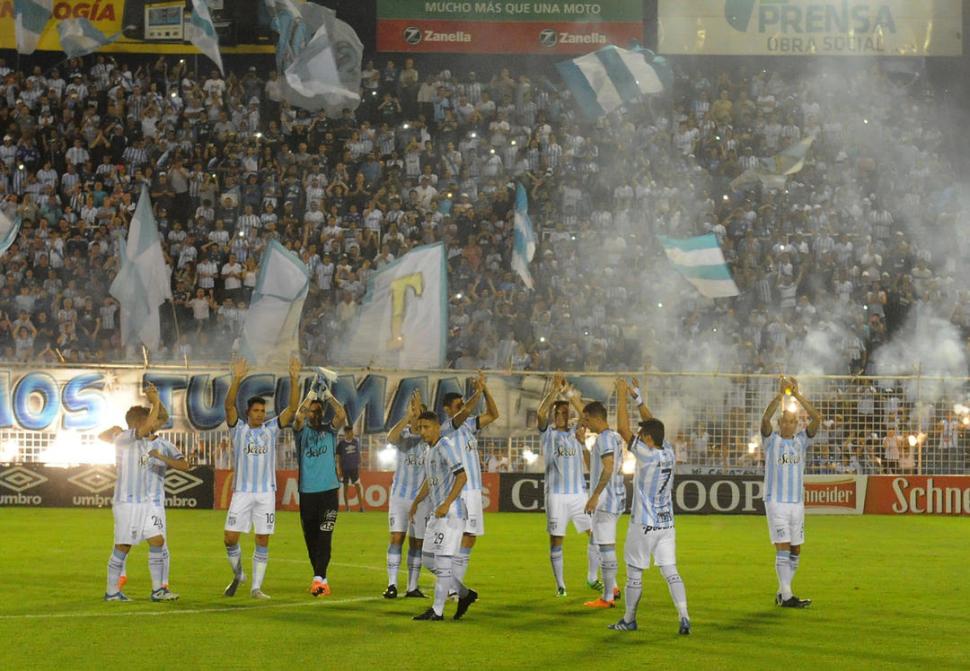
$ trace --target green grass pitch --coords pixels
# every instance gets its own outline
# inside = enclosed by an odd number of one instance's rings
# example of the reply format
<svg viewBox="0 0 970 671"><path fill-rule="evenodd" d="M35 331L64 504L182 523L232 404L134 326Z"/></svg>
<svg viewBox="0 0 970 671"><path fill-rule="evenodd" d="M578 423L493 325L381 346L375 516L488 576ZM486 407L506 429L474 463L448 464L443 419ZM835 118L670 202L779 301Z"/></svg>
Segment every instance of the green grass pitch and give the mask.
<svg viewBox="0 0 970 671"><path fill-rule="evenodd" d="M101 602L112 531L111 510L25 509L0 509L0 667L7 669L201 668L440 669L590 668L805 669L965 669L970 667L970 520L957 518L811 517L795 593L816 600L809 610L797 611L774 608L774 553L761 517L685 516L678 517L678 562L686 584L694 634L679 638L675 611L658 571L647 571L637 633L612 632L606 629L623 611L588 611L581 603L594 595L585 586L585 537L570 535L566 540L567 599L555 599L542 514L489 514L466 579L482 595L463 621L451 622L454 604L448 603L445 622L412 622L411 617L429 604L410 599L386 600L379 597L385 586L386 513L341 513L335 534L331 598L315 599L307 594L310 573L296 514L280 512L264 590L274 598L269 603L221 596L230 575L221 542L223 511L168 511L173 589L183 596L177 603L150 604L146 547L138 546L128 561L130 604ZM252 551L251 535L242 542L247 575ZM430 594L431 577L423 571L422 586Z"/></svg>

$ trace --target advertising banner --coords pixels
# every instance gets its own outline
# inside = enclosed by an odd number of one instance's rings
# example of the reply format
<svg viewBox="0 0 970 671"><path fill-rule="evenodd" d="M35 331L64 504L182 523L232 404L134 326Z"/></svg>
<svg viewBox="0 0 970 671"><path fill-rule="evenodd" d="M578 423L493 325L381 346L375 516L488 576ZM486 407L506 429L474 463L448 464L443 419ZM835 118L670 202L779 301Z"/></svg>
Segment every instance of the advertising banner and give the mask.
<svg viewBox="0 0 970 671"><path fill-rule="evenodd" d="M957 56L962 54L962 8L960 0L937 0L922 2L903 0L660 0L658 10L658 52L664 54L721 55L773 55L918 56Z"/></svg>
<svg viewBox="0 0 970 671"><path fill-rule="evenodd" d="M643 38L643 13L641 0L603 0L599 2L480 2L405 0L378 0L377 44L380 51L398 52L575 54L588 52L611 43L626 48L632 39L640 43Z"/></svg>
<svg viewBox="0 0 970 671"><path fill-rule="evenodd" d="M142 25L142 15L145 3L134 0L122 0L54 0L52 7L52 16L40 38L38 49L42 51L62 51L57 25L60 20L72 18L83 18L91 21L95 28L107 36L123 33L118 41L99 50L108 53L138 53L199 54L199 50L187 42L166 42L144 41L140 39L142 33L129 28L133 22ZM0 0L0 49L16 49L14 0ZM273 53L276 46L268 45L223 46L221 50L227 53Z"/></svg>
<svg viewBox="0 0 970 671"><path fill-rule="evenodd" d="M0 506L73 507L110 507L116 478L114 466L100 465L60 468L34 464L0 466ZM199 467L187 472L168 469L165 480L166 508L212 509L213 505L213 495L214 471L208 467Z"/></svg>
<svg viewBox="0 0 970 671"><path fill-rule="evenodd" d="M865 514L920 515L970 515L970 476L926 476L907 475L903 476L869 476L864 509Z"/></svg>
<svg viewBox="0 0 970 671"><path fill-rule="evenodd" d="M862 514L866 500L867 482L867 476L837 475L806 475L804 481L804 495L806 514Z"/></svg>
<svg viewBox="0 0 970 671"><path fill-rule="evenodd" d="M360 475L365 511L387 511L390 495L393 473L380 471L362 471ZM277 470L276 510L299 511L298 472L294 470ZM231 471L217 470L215 477L216 498L215 505L216 509L228 509L232 494L232 482ZM495 512L499 511L498 498L493 494L499 490L499 479L496 473L483 473L483 505L486 512ZM341 508L348 503L352 510L358 510L360 502L353 487L347 487L349 500L340 499Z"/></svg>

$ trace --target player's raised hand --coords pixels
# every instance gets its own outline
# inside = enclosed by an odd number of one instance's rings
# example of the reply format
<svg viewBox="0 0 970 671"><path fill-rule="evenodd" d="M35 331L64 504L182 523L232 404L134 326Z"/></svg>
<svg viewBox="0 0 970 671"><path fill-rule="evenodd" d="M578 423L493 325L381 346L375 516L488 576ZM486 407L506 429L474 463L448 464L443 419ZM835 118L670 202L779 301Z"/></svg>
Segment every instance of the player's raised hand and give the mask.
<svg viewBox="0 0 970 671"><path fill-rule="evenodd" d="M562 391L566 385L566 381L564 375L560 372L556 372L553 376L553 382L552 380L553 389L558 392Z"/></svg>
<svg viewBox="0 0 970 671"><path fill-rule="evenodd" d="M159 401L159 396L157 388L154 384L149 383L144 392L147 399L153 404Z"/></svg>
<svg viewBox="0 0 970 671"><path fill-rule="evenodd" d="M476 392L480 392L484 393L486 384L486 377L483 371L479 370L476 378L474 384Z"/></svg>
<svg viewBox="0 0 970 671"><path fill-rule="evenodd" d="M622 377L617 377L614 383L617 394L618 400L625 396L628 390L628 386L626 380Z"/></svg>
<svg viewBox="0 0 970 671"><path fill-rule="evenodd" d="M639 381L637 377L632 377L632 385L629 391L631 397L636 398L641 390L641 386Z"/></svg>
<svg viewBox="0 0 970 671"><path fill-rule="evenodd" d="M778 391L780 395L785 395L791 391L790 383L788 379L784 374L779 377L779 387Z"/></svg>
<svg viewBox="0 0 970 671"><path fill-rule="evenodd" d="M799 391L798 381L793 377L789 375L788 380L790 390L793 395L798 395Z"/></svg>
<svg viewBox="0 0 970 671"><path fill-rule="evenodd" d="M290 357L289 366L289 374L291 378L298 378L301 371L302 367L299 357L294 355Z"/></svg>
<svg viewBox="0 0 970 671"><path fill-rule="evenodd" d="M231 363L230 370L233 378L240 379L244 378L248 372L248 363L244 357L235 357Z"/></svg>

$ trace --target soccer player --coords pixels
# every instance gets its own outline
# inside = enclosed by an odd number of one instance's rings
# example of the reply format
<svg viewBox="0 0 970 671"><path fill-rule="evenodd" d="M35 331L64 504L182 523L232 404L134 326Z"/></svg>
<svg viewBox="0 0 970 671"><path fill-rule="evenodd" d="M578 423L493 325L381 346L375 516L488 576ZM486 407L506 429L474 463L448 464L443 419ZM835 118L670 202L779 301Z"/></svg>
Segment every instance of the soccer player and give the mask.
<svg viewBox="0 0 970 671"><path fill-rule="evenodd" d="M351 485L355 488L359 505L359 512L364 512L364 498L361 483L359 478L360 450L359 440L355 439L353 426L349 424L344 427L344 434L337 446L336 452L340 459L342 474L342 492L347 512L350 511L348 492Z"/></svg>
<svg viewBox="0 0 970 671"><path fill-rule="evenodd" d="M243 572L239 538L241 533L255 532L255 546L252 564L251 597L257 599L270 598L261 589L267 566L269 537L275 530L276 447L279 430L290 424L298 406L300 395L299 383L300 361L293 357L289 364L290 393L288 406L275 418L266 419L266 400L258 395L248 398L245 422L240 423L236 403L239 387L248 370L246 360L238 357L231 364L231 381L225 401L226 421L231 434L234 489L225 525L224 539L228 560L233 572L233 579L223 592L231 598L247 578Z"/></svg>
<svg viewBox="0 0 970 671"><path fill-rule="evenodd" d="M617 430L637 460L633 488L634 498L624 550L625 561L627 565L626 606L624 617L608 628L619 631L637 630L636 614L642 591L642 572L649 568L651 556L667 582L669 591L679 616L679 634L686 635L691 633L685 588L676 566L676 546L672 500L676 456L672 446L665 439L665 427L661 421L653 417L642 399L635 378L633 389L629 388L625 380L621 378L616 381L618 407L617 412ZM640 418L638 433L634 434L629 427L626 398L629 390L637 401Z"/></svg>
<svg viewBox="0 0 970 671"><path fill-rule="evenodd" d="M487 386L484 374L480 371L475 381L475 393L464 403L460 394L448 392L443 399L443 408L448 418L440 427L441 434L446 436L456 433L456 442L464 460L467 482L461 496L466 516L460 551L455 564L455 578L458 583L463 582L477 537L484 535L481 465L476 434L499 417L498 407ZM471 416L484 396L486 404L486 412L476 417Z"/></svg>
<svg viewBox="0 0 970 671"><path fill-rule="evenodd" d="M324 402L314 397L300 406L295 415L294 430L298 464L298 478L301 525L309 557L314 573L310 588L312 596L329 596L331 592L327 577L327 570L331 559L332 537L339 508L340 468L335 457L336 432L346 423L346 413L343 407L328 390L323 394L333 410L333 420L328 424L323 424Z"/></svg>
<svg viewBox="0 0 970 671"><path fill-rule="evenodd" d="M626 508L626 495L624 481L621 471L622 453L619 435L608 427L606 407L598 400L584 405L582 420L584 426L598 435L590 457L590 486L592 490L584 508L585 512L592 516L592 540L598 547L603 578L603 593L598 599L584 603L586 607L601 608L614 608L617 590L616 581L618 565L615 549L617 520Z"/></svg>
<svg viewBox="0 0 970 671"><path fill-rule="evenodd" d="M542 401L537 411L538 427L540 434L545 467L545 504L550 545L550 560L557 587L556 597L566 597L566 591L563 575L563 542L567 525L571 520L577 532L589 533L591 528L590 516L584 511L587 494L584 470L588 465L588 454L570 426L570 401L557 399L565 389L565 381L560 374L555 374L549 392ZM551 408L553 415L553 426L549 426L548 417ZM593 567L593 580L597 577Z"/></svg>
<svg viewBox="0 0 970 671"><path fill-rule="evenodd" d="M434 598L432 607L413 619L418 620L443 620L444 608L450 589L454 588L459 594L458 606L454 616L455 621L460 619L477 599L478 593L466 587L456 575L455 570L466 524L463 505L458 501L467 479L464 460L459 447L459 437L455 431L450 436L442 436L436 413L427 410L419 415L417 423L418 434L429 447L425 460L425 479L411 506L409 516L414 521L424 498L430 499L433 512L426 529L427 544L423 546L424 563L435 576Z"/></svg>
<svg viewBox="0 0 970 671"><path fill-rule="evenodd" d="M149 567L152 584L151 601L174 601L179 597L163 587L164 567L163 547L165 542L164 529L164 517L155 513L150 490L149 468L151 447L147 439L158 426L162 405L155 385L149 385L145 392L151 409L133 405L126 414L127 431L115 426L99 435L101 440L114 442L117 473L112 507L114 519L114 549L108 562L105 601L131 601L121 590L119 584L126 557L132 546L144 540L149 544Z"/></svg>
<svg viewBox="0 0 970 671"><path fill-rule="evenodd" d="M396 598L398 594L397 577L401 562L403 545L406 535L409 540L407 559L408 579L405 597L424 598L418 584L422 562L422 549L427 521L431 511L431 501L427 497L419 506L412 522L410 518L410 508L425 479L425 459L428 446L417 434L416 422L420 414L425 411L416 390L410 401L407 414L389 431L387 439L388 444L397 450L397 463L392 482L388 516L390 532L390 540L387 553L387 563L388 586L383 595L386 599Z"/></svg>
<svg viewBox="0 0 970 671"><path fill-rule="evenodd" d="M811 604L811 600L799 598L792 593L792 583L799 564L801 546L804 541L804 509L803 486L806 453L821 423L821 415L799 391L797 381L793 378L781 376L779 391L766 408L761 423L765 469L764 482L764 499L770 536L776 550L775 566L778 582L777 605L790 608L804 608ZM772 431L772 418L785 397L790 394L810 416L806 430L798 431L798 418L792 408L784 408L778 423L778 432Z"/></svg>

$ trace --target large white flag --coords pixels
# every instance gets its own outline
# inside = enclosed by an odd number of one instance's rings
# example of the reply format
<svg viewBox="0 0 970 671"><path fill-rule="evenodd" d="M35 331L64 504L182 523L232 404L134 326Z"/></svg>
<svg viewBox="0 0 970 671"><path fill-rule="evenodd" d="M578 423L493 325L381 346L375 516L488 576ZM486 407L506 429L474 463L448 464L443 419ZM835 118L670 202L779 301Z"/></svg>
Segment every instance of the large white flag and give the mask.
<svg viewBox="0 0 970 671"><path fill-rule="evenodd" d="M41 36L52 14L53 0L14 0L15 32L16 46L18 53L27 55L33 54L37 47Z"/></svg>
<svg viewBox="0 0 970 671"><path fill-rule="evenodd" d="M284 71L283 96L291 105L311 111L325 110L331 116L339 116L344 109L355 110L360 104L361 63L363 52L363 45L354 30L347 23L327 15L308 43L300 50Z"/></svg>
<svg viewBox="0 0 970 671"><path fill-rule="evenodd" d="M16 215L12 221L0 208L0 258L15 241L20 229L21 223L20 215Z"/></svg>
<svg viewBox="0 0 970 671"><path fill-rule="evenodd" d="M185 28L186 37L218 66L220 73L224 74L223 66L218 42L218 38L206 0L192 0L193 9L189 22Z"/></svg>
<svg viewBox="0 0 970 671"><path fill-rule="evenodd" d="M639 50L632 51L609 45L598 50L575 59L557 63L557 68L583 113L590 119L596 119L646 95L663 92L663 84L654 66L647 59L649 54Z"/></svg>
<svg viewBox="0 0 970 671"><path fill-rule="evenodd" d="M172 298L170 286L170 270L165 261L147 187L143 185L141 194L129 228L128 238L121 255L121 268L110 288L110 294L118 300L121 306L121 329L123 346L140 342L152 351L157 350L160 342L160 329L159 308L165 300Z"/></svg>
<svg viewBox="0 0 970 671"><path fill-rule="evenodd" d="M715 235L708 234L685 239L676 239L665 236L658 236L666 254L675 269L679 272L703 295L710 298L738 296L738 289L731 275Z"/></svg>
<svg viewBox="0 0 970 671"><path fill-rule="evenodd" d="M442 242L416 248L372 275L363 305L336 350L336 360L341 365L354 365L393 368L434 368L443 366L446 358L447 332L447 273L445 249Z"/></svg>
<svg viewBox="0 0 970 671"><path fill-rule="evenodd" d="M103 47L117 41L123 33L119 32L109 37L96 28L88 19L82 17L61 20L57 26L62 49L68 58L75 58L95 52Z"/></svg>
<svg viewBox="0 0 970 671"><path fill-rule="evenodd" d="M299 327L303 306L309 289L310 275L308 269L298 256L273 240L263 253L260 263L260 271L243 328L240 352L247 360L256 365L268 365L285 364L291 355L299 351Z"/></svg>
<svg viewBox="0 0 970 671"><path fill-rule="evenodd" d="M738 189L753 183L761 182L764 188L776 190L784 188L788 176L801 171L804 166L806 156L815 138L814 134L805 137L798 142L790 145L772 157L760 160L760 165L754 168L750 168L734 179L730 185L732 189Z"/></svg>

